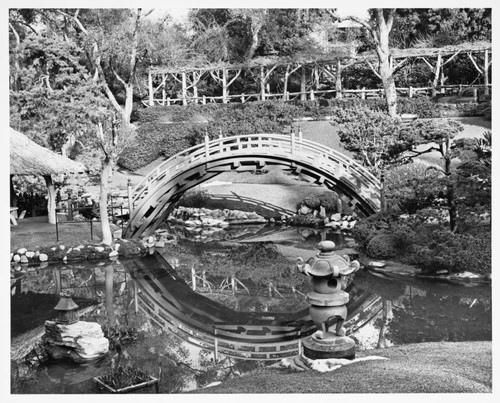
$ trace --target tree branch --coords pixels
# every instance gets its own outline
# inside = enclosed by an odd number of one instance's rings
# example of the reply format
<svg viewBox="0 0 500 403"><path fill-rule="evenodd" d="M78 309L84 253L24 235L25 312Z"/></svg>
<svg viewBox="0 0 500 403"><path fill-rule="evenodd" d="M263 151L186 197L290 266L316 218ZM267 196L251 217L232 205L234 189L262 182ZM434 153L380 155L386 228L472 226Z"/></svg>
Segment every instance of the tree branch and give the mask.
<svg viewBox="0 0 500 403"><path fill-rule="evenodd" d="M440 151L441 150L435 147L431 147L423 151L422 151L419 152L411 150L406 152L408 152L414 153L411 155L405 155L399 158L394 160L395 162L399 162L417 157L424 154L428 153L432 151Z"/></svg>
<svg viewBox="0 0 500 403"><path fill-rule="evenodd" d="M389 13L386 24L389 32L391 31L394 19L395 9L389 9Z"/></svg>
<svg viewBox="0 0 500 403"><path fill-rule="evenodd" d="M137 11L137 15L135 20L133 36L132 48L130 58L130 75L126 83L130 83L132 79L135 74L137 63L137 57L138 41L139 31L141 20L141 13L142 9L138 7Z"/></svg>

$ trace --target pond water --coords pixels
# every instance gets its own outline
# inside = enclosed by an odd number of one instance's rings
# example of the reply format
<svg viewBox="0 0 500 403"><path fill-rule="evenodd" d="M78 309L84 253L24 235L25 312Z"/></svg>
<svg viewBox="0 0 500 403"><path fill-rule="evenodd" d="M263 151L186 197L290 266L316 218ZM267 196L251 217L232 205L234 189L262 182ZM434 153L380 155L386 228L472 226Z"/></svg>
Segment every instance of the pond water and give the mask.
<svg viewBox="0 0 500 403"><path fill-rule="evenodd" d="M178 242L141 259L56 265L12 274L11 333L13 347L29 343L30 337L43 331L44 321L54 317L53 309L62 290L68 290L83 312L80 320L97 321L111 338L121 335L121 353L112 352L98 363L83 365L50 361L36 368L25 367L23 377L29 381L17 382L13 393L95 393L92 377L107 373L116 360L142 368L153 376L160 376L160 392L165 393L194 389L215 381L227 379L259 366L268 365L283 357L296 355L302 339L315 330L309 316L305 295L310 289L309 279L295 268L294 261L299 256L306 259L318 253L315 247L320 240L329 239L337 243L339 254L352 253L352 239L346 234L323 230L263 226L218 234L216 241L208 235L184 234ZM371 349L416 342L443 341L491 340L491 286L479 285L473 287L408 278L386 278L360 270L348 286L350 297L346 324L347 334L355 340L358 349Z"/></svg>

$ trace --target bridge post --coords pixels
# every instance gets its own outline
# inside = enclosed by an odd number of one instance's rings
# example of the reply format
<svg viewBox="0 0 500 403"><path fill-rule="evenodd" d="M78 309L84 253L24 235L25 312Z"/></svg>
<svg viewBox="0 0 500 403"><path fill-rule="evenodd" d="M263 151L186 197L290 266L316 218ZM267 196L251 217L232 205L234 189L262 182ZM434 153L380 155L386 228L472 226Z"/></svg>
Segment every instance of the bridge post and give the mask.
<svg viewBox="0 0 500 403"><path fill-rule="evenodd" d="M196 274L194 264L191 268L192 285L192 290L195 291L196 291Z"/></svg>
<svg viewBox="0 0 500 403"><path fill-rule="evenodd" d="M133 204L132 187L131 180L130 177L127 181L127 192L128 200L129 214L129 218L131 217L133 209Z"/></svg>
<svg viewBox="0 0 500 403"><path fill-rule="evenodd" d="M136 315L139 311L138 302L138 286L136 281L134 281L134 308Z"/></svg>
<svg viewBox="0 0 500 403"><path fill-rule="evenodd" d="M214 341L214 357L215 363L218 363L219 359L218 349L218 345L217 330L218 329L214 328L214 336L215 334Z"/></svg>
<svg viewBox="0 0 500 403"><path fill-rule="evenodd" d="M209 156L209 136L207 135L206 134L204 139L205 143L205 156L208 160Z"/></svg>
<svg viewBox="0 0 500 403"><path fill-rule="evenodd" d="M381 210L382 212L386 211L386 207L385 190L385 176L383 171L380 176L381 192L380 203L381 201Z"/></svg>
<svg viewBox="0 0 500 403"><path fill-rule="evenodd" d="M291 138L290 137L291 143L291 155L292 159L294 158L295 140L295 134L293 130L293 128L290 134Z"/></svg>

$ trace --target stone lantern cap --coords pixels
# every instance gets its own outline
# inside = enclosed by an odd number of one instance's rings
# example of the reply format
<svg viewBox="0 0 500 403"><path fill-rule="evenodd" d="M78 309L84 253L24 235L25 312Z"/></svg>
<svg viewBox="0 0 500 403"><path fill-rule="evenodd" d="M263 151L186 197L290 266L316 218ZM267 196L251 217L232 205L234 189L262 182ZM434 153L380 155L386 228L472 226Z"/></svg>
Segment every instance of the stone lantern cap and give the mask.
<svg viewBox="0 0 500 403"><path fill-rule="evenodd" d="M54 309L60 311L70 311L74 310L78 308L78 306L72 299L69 293L65 292L61 292L60 295L60 299L58 303Z"/></svg>
<svg viewBox="0 0 500 403"><path fill-rule="evenodd" d="M321 277L332 276L337 277L340 275L349 274L345 271L350 268L350 262L335 253L335 243L331 241L323 241L318 244L320 251L315 257L308 260L307 262L310 267L307 271L309 275Z"/></svg>

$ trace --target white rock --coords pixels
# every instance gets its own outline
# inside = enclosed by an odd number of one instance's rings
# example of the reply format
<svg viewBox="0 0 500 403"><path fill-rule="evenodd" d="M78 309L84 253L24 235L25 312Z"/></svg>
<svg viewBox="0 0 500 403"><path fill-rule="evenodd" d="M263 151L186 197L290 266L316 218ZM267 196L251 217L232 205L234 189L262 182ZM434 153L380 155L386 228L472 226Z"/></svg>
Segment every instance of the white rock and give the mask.
<svg viewBox="0 0 500 403"><path fill-rule="evenodd" d="M28 263L29 261L27 257L25 256L27 255L22 255L20 258L20 263Z"/></svg>
<svg viewBox="0 0 500 403"><path fill-rule="evenodd" d="M313 209L305 205L302 205L299 210L299 214L304 215L305 215L309 214L313 212Z"/></svg>
<svg viewBox="0 0 500 403"><path fill-rule="evenodd" d="M65 250L65 245L61 245L59 246L60 250Z"/></svg>
<svg viewBox="0 0 500 403"><path fill-rule="evenodd" d="M368 264L368 266L378 268L382 268L386 266L386 262L384 261L370 261Z"/></svg>
<svg viewBox="0 0 500 403"><path fill-rule="evenodd" d="M24 255L27 251L27 249L25 248L21 248L17 250L17 254L20 255Z"/></svg>
<svg viewBox="0 0 500 403"><path fill-rule="evenodd" d="M67 261L67 256L64 256L62 260L65 264Z"/></svg>
<svg viewBox="0 0 500 403"><path fill-rule="evenodd" d="M13 261L17 263L18 262L22 259L21 258L18 254L15 254L12 259Z"/></svg>
<svg viewBox="0 0 500 403"><path fill-rule="evenodd" d="M116 250L114 250L110 252L108 256L110 257L114 257L118 256L118 251Z"/></svg>
<svg viewBox="0 0 500 403"><path fill-rule="evenodd" d="M106 249L105 248L100 246L96 246L95 249L97 252L102 252Z"/></svg>
<svg viewBox="0 0 500 403"><path fill-rule="evenodd" d="M340 221L342 217L343 216L339 213L334 213L336 214L332 214L330 218L332 222L333 221Z"/></svg>
<svg viewBox="0 0 500 403"><path fill-rule="evenodd" d="M158 241L153 245L156 247L161 248L165 247L165 242L162 240Z"/></svg>
<svg viewBox="0 0 500 403"><path fill-rule="evenodd" d="M44 253L40 253L39 258L40 261L42 262L46 262L48 260L48 256L45 254Z"/></svg>
<svg viewBox="0 0 500 403"><path fill-rule="evenodd" d="M26 257L30 258L30 259L34 257L35 256L35 252L31 251L26 252Z"/></svg>

